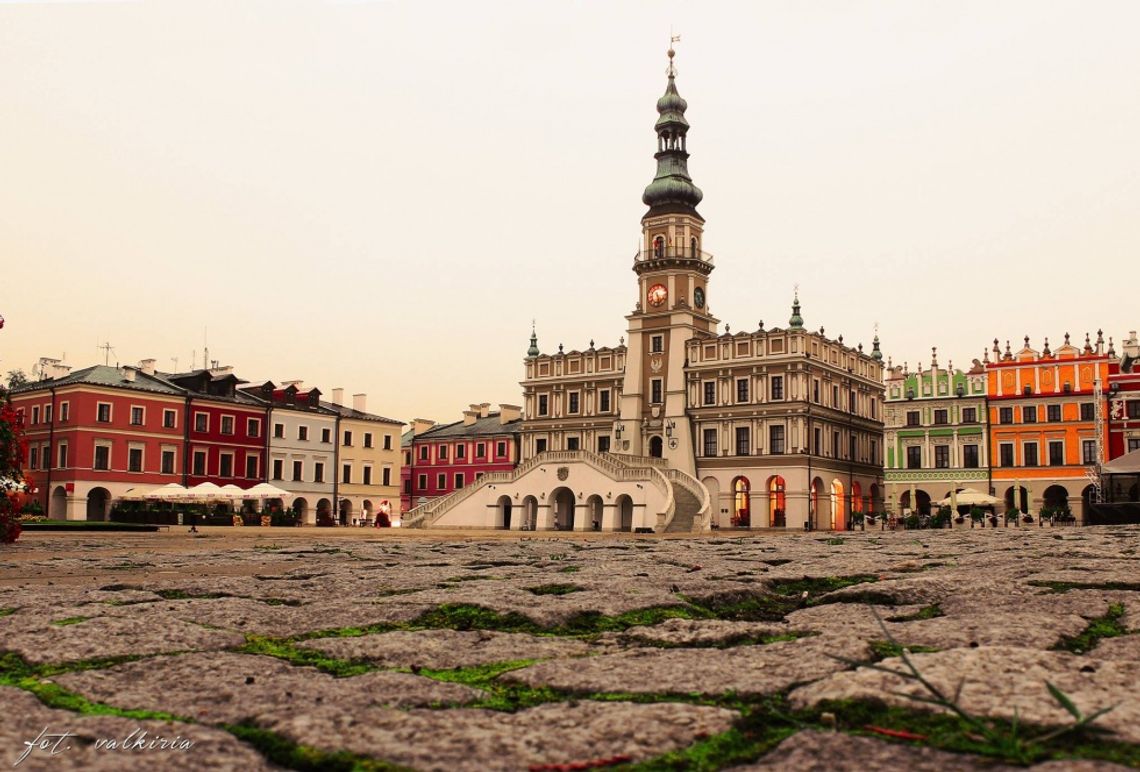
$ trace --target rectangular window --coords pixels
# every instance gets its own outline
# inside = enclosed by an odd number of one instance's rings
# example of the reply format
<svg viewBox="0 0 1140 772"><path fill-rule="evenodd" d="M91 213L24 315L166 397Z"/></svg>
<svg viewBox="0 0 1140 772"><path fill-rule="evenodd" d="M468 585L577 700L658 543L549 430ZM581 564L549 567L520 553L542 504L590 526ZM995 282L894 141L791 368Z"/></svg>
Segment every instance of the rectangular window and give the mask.
<svg viewBox="0 0 1140 772"><path fill-rule="evenodd" d="M715 405L715 387L716 385L714 381L707 381L703 383L703 405Z"/></svg>
<svg viewBox="0 0 1140 772"><path fill-rule="evenodd" d="M813 402L819 404L821 399L820 394L820 381L817 379L813 379Z"/></svg>
<svg viewBox="0 0 1140 772"><path fill-rule="evenodd" d="M708 457L716 457L717 453L717 430L714 428L707 428L703 430L703 456Z"/></svg>
<svg viewBox="0 0 1140 772"><path fill-rule="evenodd" d="M427 480L427 474L419 474L417 480L418 490L422 491L426 490L428 485Z"/></svg>
<svg viewBox="0 0 1140 772"><path fill-rule="evenodd" d="M501 458L505 458L507 455L507 443L504 441L499 441L496 445L496 457Z"/></svg>
<svg viewBox="0 0 1140 772"><path fill-rule="evenodd" d="M1127 441L1127 452L1133 452L1140 449L1140 438L1129 438ZM67 446L63 446L60 450L65 450ZM61 460L63 457L61 455Z"/></svg>
<svg viewBox="0 0 1140 772"><path fill-rule="evenodd" d="M963 408L962 415L962 423L977 423L977 409L973 407Z"/></svg>
<svg viewBox="0 0 1140 772"><path fill-rule="evenodd" d="M460 443L456 445L455 452L455 459L460 460L465 459L465 444Z"/></svg>
<svg viewBox="0 0 1140 772"><path fill-rule="evenodd" d="M1095 421L1095 407L1094 403L1080 403L1080 421Z"/></svg>
<svg viewBox="0 0 1140 772"><path fill-rule="evenodd" d="M814 442L810 452L819 455L823 455L822 432L821 428L815 428L813 433L814 437Z"/></svg>
<svg viewBox="0 0 1140 772"><path fill-rule="evenodd" d="M1128 419L1140 419L1140 401L1136 400L1130 400L1126 402L1126 414Z"/></svg>
<svg viewBox="0 0 1140 772"><path fill-rule="evenodd" d="M568 450L575 451L580 449L580 438L575 436L567 438L567 442L566 449Z"/></svg>
<svg viewBox="0 0 1140 772"><path fill-rule="evenodd" d="M849 443L848 454L847 458L850 460L855 460L856 452L856 437L853 435L849 435Z"/></svg>
<svg viewBox="0 0 1140 772"><path fill-rule="evenodd" d="M963 468L979 468L979 449L977 444L969 444L962 447L963 457Z"/></svg>
<svg viewBox="0 0 1140 772"><path fill-rule="evenodd" d="M836 409L840 409L839 388L837 385L833 385L832 399L831 406Z"/></svg>
<svg viewBox="0 0 1140 772"><path fill-rule="evenodd" d="M663 401L663 383L662 379L656 378L651 380L651 404L661 404Z"/></svg>
<svg viewBox="0 0 1140 772"><path fill-rule="evenodd" d="M274 459L272 464L273 468L273 480L283 480L283 459Z"/></svg>
<svg viewBox="0 0 1140 772"><path fill-rule="evenodd" d="M94 448L94 458L93 469L105 471L110 470L110 445L106 444L97 444Z"/></svg>
<svg viewBox="0 0 1140 772"><path fill-rule="evenodd" d="M163 428L176 428L176 410L165 409L163 412Z"/></svg>
<svg viewBox="0 0 1140 772"><path fill-rule="evenodd" d="M1035 406L1025 406L1022 410L1022 417L1023 423L1037 423L1037 411Z"/></svg>
<svg viewBox="0 0 1140 772"><path fill-rule="evenodd" d="M1082 464L1087 465L1092 465L1097 463L1096 443L1095 440L1082 440Z"/></svg>
<svg viewBox="0 0 1140 772"><path fill-rule="evenodd" d="M1050 441L1048 446L1049 456L1049 466L1060 466L1064 465L1064 445L1063 441Z"/></svg>
<svg viewBox="0 0 1140 772"><path fill-rule="evenodd" d="M351 484L352 472L352 468L351 464L342 464L342 477L341 482L344 484Z"/></svg>
<svg viewBox="0 0 1140 772"><path fill-rule="evenodd" d="M382 471L382 485L387 486L391 485L391 468L385 467Z"/></svg>
<svg viewBox="0 0 1140 772"><path fill-rule="evenodd" d="M392 435L388 434L384 434L383 450L392 450Z"/></svg>
<svg viewBox="0 0 1140 772"><path fill-rule="evenodd" d="M455 489L460 489L464 487L465 481L465 477L464 473L455 473L454 479Z"/></svg>
<svg viewBox="0 0 1140 772"><path fill-rule="evenodd" d="M207 456L205 451L194 451L192 458L192 473L196 476L206 476L206 468Z"/></svg>
<svg viewBox="0 0 1140 772"><path fill-rule="evenodd" d="M1001 407L999 410L999 423L1004 424L1009 424L1013 423L1013 411L1012 407Z"/></svg>
<svg viewBox="0 0 1140 772"><path fill-rule="evenodd" d="M130 413L130 423L134 426L142 426L144 423L144 408L137 406L132 406Z"/></svg>
<svg viewBox="0 0 1140 772"><path fill-rule="evenodd" d="M933 423L936 425L944 425L948 423L948 410L944 409L936 409L934 412L934 418Z"/></svg>
<svg viewBox="0 0 1140 772"><path fill-rule="evenodd" d="M607 435L598 436L597 445L597 453L608 453L610 450L611 437Z"/></svg>
<svg viewBox="0 0 1140 772"><path fill-rule="evenodd" d="M292 465L292 481L303 481L303 461L294 461ZM316 482L323 482L323 479L315 479ZM323 469L323 465L319 464L317 466Z"/></svg>
<svg viewBox="0 0 1140 772"><path fill-rule="evenodd" d="M194 430L197 432L203 433L208 431L208 414L199 412L200 413L195 413L194 420Z"/></svg>
<svg viewBox="0 0 1140 772"><path fill-rule="evenodd" d="M226 435L233 435L235 431L235 420L233 416L222 416L221 421L221 434Z"/></svg>
<svg viewBox="0 0 1140 772"><path fill-rule="evenodd" d="M364 466L362 472L362 485L372 485L372 467L368 466Z"/></svg>
<svg viewBox="0 0 1140 772"><path fill-rule="evenodd" d="M580 403L580 397L579 392L570 392L568 395L568 414L575 414L579 413Z"/></svg>
<svg viewBox="0 0 1140 772"><path fill-rule="evenodd" d="M950 467L950 447L947 445L937 445L934 447L935 455L935 469L945 469Z"/></svg>
<svg viewBox="0 0 1140 772"><path fill-rule="evenodd" d="M776 455L785 454L785 426L769 426L769 453Z"/></svg>
<svg viewBox="0 0 1140 772"><path fill-rule="evenodd" d="M599 390L599 412L606 413L610 412L611 408L610 402L611 398L611 393L609 389Z"/></svg>
<svg viewBox="0 0 1140 772"><path fill-rule="evenodd" d="M325 427L327 428L322 428L321 435L321 442L328 444L332 443L331 436L332 429Z"/></svg>
<svg viewBox="0 0 1140 772"><path fill-rule="evenodd" d="M314 462L314 482L319 483L324 483L324 469L325 465L324 462ZM296 463L295 468L296 470Z"/></svg>
<svg viewBox="0 0 1140 772"><path fill-rule="evenodd" d="M403 493L409 495L411 494L412 490L412 481L410 478L403 481Z"/></svg>
<svg viewBox="0 0 1140 772"><path fill-rule="evenodd" d="M854 389L849 392L848 412L853 413L857 412L858 399L857 401L857 393Z"/></svg>
<svg viewBox="0 0 1140 772"><path fill-rule="evenodd" d="M128 472L143 472L143 448L132 447L128 449Z"/></svg>
<svg viewBox="0 0 1140 772"><path fill-rule="evenodd" d="M39 452L38 447L31 447L29 453L29 465L30 469L38 469L38 464Z"/></svg>
<svg viewBox="0 0 1140 772"><path fill-rule="evenodd" d="M879 464L879 459L877 449L877 441L873 439L870 442L870 462L873 464Z"/></svg>
<svg viewBox="0 0 1140 772"><path fill-rule="evenodd" d="M96 418L97 422L106 423L111 422L111 404L107 403L97 403L97 413Z"/></svg>
<svg viewBox="0 0 1140 772"><path fill-rule="evenodd" d="M258 456L254 455L247 455L246 460L245 477L250 480L259 479Z"/></svg>
<svg viewBox="0 0 1140 772"><path fill-rule="evenodd" d="M65 401L60 403L60 421L65 422L69 421L69 402Z"/></svg>
<svg viewBox="0 0 1140 772"><path fill-rule="evenodd" d="M447 486L447 479L446 474L441 473L437 475L437 484L436 486L437 490L445 490Z"/></svg>
<svg viewBox="0 0 1140 772"><path fill-rule="evenodd" d="M653 335L651 338L651 353L661 353L665 349L663 344L664 336L662 335Z"/></svg>
<svg viewBox="0 0 1140 772"><path fill-rule="evenodd" d="M736 403L746 403L749 399L749 383L748 379L737 379L736 384Z"/></svg>
<svg viewBox="0 0 1140 772"><path fill-rule="evenodd" d="M1047 406L1047 420L1050 422L1060 422L1062 419L1062 414L1061 405L1057 404L1051 404Z"/></svg>
<svg viewBox="0 0 1140 772"><path fill-rule="evenodd" d="M284 438L284 425L280 423L274 423L274 438L280 439Z"/></svg>
<svg viewBox="0 0 1140 772"><path fill-rule="evenodd" d="M906 448L907 454L907 469L922 469L921 447L917 446L910 446Z"/></svg>
<svg viewBox="0 0 1140 772"><path fill-rule="evenodd" d="M537 410L539 416L547 416L549 413L549 397L545 394L540 394L538 397L538 405Z"/></svg>
<svg viewBox="0 0 1140 772"><path fill-rule="evenodd" d="M1000 467L1012 467L1015 465L1014 452L1014 447L1012 443L1003 443L999 446L1000 458Z"/></svg>
<svg viewBox="0 0 1140 772"><path fill-rule="evenodd" d="M1035 467L1039 465L1038 446L1037 442L1025 442L1023 448L1024 466L1029 467Z"/></svg>
<svg viewBox="0 0 1140 772"><path fill-rule="evenodd" d="M298 437L297 437L299 441L307 441L309 434L309 426L298 426Z"/></svg>
<svg viewBox="0 0 1140 772"><path fill-rule="evenodd" d="M446 460L448 457L448 445L439 445L437 448L437 458L440 460Z"/></svg>
<svg viewBox="0 0 1140 772"><path fill-rule="evenodd" d="M838 458L840 446L839 431L833 431L832 442L831 448L833 457Z"/></svg>
<svg viewBox="0 0 1140 772"><path fill-rule="evenodd" d="M38 405L32 407L31 414L31 424L34 425L40 423L40 408Z"/></svg>
<svg viewBox="0 0 1140 772"><path fill-rule="evenodd" d="M65 442L59 444L58 451L58 467L65 470L68 466L68 444Z"/></svg>
<svg viewBox="0 0 1140 772"><path fill-rule="evenodd" d="M373 448L373 437L372 433L367 432L363 434L363 448Z"/></svg>
<svg viewBox="0 0 1140 772"><path fill-rule="evenodd" d="M219 456L219 477L226 478L232 478L234 475L234 458L232 453L224 453Z"/></svg>
<svg viewBox="0 0 1140 772"><path fill-rule="evenodd" d="M771 385L771 400L784 400L784 383L783 376L772 376L770 381Z"/></svg>
<svg viewBox="0 0 1140 772"><path fill-rule="evenodd" d="M914 410L916 411L907 411L906 418L906 425L909 427L919 426L921 423L920 411Z"/></svg>
<svg viewBox="0 0 1140 772"><path fill-rule="evenodd" d="M870 413L870 417L873 419L877 419L877 401L873 396L869 401Z"/></svg>
<svg viewBox="0 0 1140 772"><path fill-rule="evenodd" d="M547 451L547 440L544 438L537 438L535 441L535 449L536 453L541 453Z"/></svg>
<svg viewBox="0 0 1140 772"><path fill-rule="evenodd" d="M169 475L175 473L175 465L176 455L174 450L164 449L161 453L161 473Z"/></svg>
<svg viewBox="0 0 1140 772"><path fill-rule="evenodd" d="M429 456L429 447L425 445L420 447L419 452L419 458L422 462L428 460Z"/></svg>
<svg viewBox="0 0 1140 772"><path fill-rule="evenodd" d="M737 456L745 456L750 455L750 450L751 446L750 439L750 431L749 427L735 427L735 447Z"/></svg>
<svg viewBox="0 0 1140 772"><path fill-rule="evenodd" d="M256 438L260 436L260 420L251 418L247 420L247 437L252 438Z"/></svg>
<svg viewBox="0 0 1140 772"><path fill-rule="evenodd" d="M482 442L476 443L476 453L475 458L480 459L485 458L486 454L486 444Z"/></svg>
<svg viewBox="0 0 1140 772"><path fill-rule="evenodd" d="M347 430L343 432L343 446L351 447L353 443L353 436L351 431Z"/></svg>

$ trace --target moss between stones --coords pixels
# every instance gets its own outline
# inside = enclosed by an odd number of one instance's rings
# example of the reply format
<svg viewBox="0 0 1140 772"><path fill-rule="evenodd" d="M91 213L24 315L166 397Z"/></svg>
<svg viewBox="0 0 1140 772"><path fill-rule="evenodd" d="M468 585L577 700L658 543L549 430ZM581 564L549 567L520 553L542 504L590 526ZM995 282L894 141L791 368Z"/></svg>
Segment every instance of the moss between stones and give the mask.
<svg viewBox="0 0 1140 772"><path fill-rule="evenodd" d="M327 751L299 744L274 732L248 724L231 724L223 726L226 731L255 748L270 761L284 768L309 772L396 772L407 768L345 751Z"/></svg>
<svg viewBox="0 0 1140 772"><path fill-rule="evenodd" d="M872 652L874 662L890 657L897 657L901 656L904 650L913 653L932 653L940 651L938 648L926 646L911 646L900 644L894 641L878 640L872 640L867 643Z"/></svg>
<svg viewBox="0 0 1140 772"><path fill-rule="evenodd" d="M317 650L298 647L288 640L279 639L249 634L245 644L234 650L240 653L271 656L298 666L310 666L336 677L347 677L359 675L378 669L376 665L364 661L336 659Z"/></svg>
<svg viewBox="0 0 1140 772"><path fill-rule="evenodd" d="M1054 593L1063 593L1077 589L1115 590L1122 591L1140 591L1140 583L1119 582L1113 581L1108 582L1090 583L1063 581L1039 580L1032 580L1027 583L1031 586L1048 588Z"/></svg>
<svg viewBox="0 0 1140 772"><path fill-rule="evenodd" d="M1063 650L1078 654L1083 654L1093 649L1101 639L1129 634L1121 621L1125 610L1123 604L1110 604L1107 611L1103 616L1090 620L1087 628L1075 637L1063 636L1052 648L1056 650Z"/></svg>
<svg viewBox="0 0 1140 772"><path fill-rule="evenodd" d="M944 616L943 612L938 604L933 604L924 607L913 613L908 615L901 615L887 618L886 622L903 622L930 619Z"/></svg>
<svg viewBox="0 0 1140 772"><path fill-rule="evenodd" d="M52 621L51 624L55 626L65 626L78 624L87 620L91 617L83 616L73 616L70 617Z"/></svg>
<svg viewBox="0 0 1140 772"><path fill-rule="evenodd" d="M527 591L535 595L564 595L585 590L585 588L574 584L558 583L553 583L533 587L523 588Z"/></svg>
<svg viewBox="0 0 1140 772"><path fill-rule="evenodd" d="M16 612L19 608L11 607L5 608L0 608L0 617L8 616Z"/></svg>

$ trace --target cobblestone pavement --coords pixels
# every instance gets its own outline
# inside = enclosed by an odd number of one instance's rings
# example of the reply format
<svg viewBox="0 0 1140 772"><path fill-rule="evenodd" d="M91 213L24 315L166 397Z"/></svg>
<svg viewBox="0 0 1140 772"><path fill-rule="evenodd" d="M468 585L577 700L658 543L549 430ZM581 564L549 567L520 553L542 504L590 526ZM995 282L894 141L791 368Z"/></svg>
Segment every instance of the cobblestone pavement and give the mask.
<svg viewBox="0 0 1140 772"><path fill-rule="evenodd" d="M336 530L208 529L200 535L30 534L0 553L0 745L4 759L24 769L298 769L548 770L593 768L843 770L1013 769L1098 770L1140 765L1140 528L1018 528L661 538L649 535L539 535ZM924 682L907 678L903 650Z"/></svg>

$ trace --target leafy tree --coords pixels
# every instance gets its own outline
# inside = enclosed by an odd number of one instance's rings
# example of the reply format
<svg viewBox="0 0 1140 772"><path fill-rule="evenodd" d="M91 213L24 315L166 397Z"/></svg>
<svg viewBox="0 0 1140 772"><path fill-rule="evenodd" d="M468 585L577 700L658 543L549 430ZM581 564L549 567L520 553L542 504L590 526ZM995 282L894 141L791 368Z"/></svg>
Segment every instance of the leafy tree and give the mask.
<svg viewBox="0 0 1140 772"><path fill-rule="evenodd" d="M9 389L13 389L28 383L30 379L26 373L21 369L18 368L8 371L7 376L7 385Z"/></svg>

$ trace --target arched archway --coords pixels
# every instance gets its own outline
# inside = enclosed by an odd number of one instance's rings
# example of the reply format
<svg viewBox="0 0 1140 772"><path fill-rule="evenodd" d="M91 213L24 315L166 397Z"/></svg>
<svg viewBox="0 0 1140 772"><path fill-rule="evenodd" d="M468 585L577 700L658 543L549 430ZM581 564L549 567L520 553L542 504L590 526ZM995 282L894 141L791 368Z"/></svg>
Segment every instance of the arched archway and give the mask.
<svg viewBox="0 0 1140 772"><path fill-rule="evenodd" d="M553 517L553 525L556 530L574 531L576 502L574 494L568 487L558 487L549 496Z"/></svg>
<svg viewBox="0 0 1140 772"><path fill-rule="evenodd" d="M830 495L830 526L831 530L846 530L846 513L844 487L842 483L836 478L831 484Z"/></svg>
<svg viewBox="0 0 1140 772"><path fill-rule="evenodd" d="M86 514L86 520L107 520L108 516L111 497L110 493L107 489L100 487L95 487L89 491L87 495Z"/></svg>
<svg viewBox="0 0 1140 772"><path fill-rule="evenodd" d="M812 481L809 496L809 518L812 528L819 528L820 519L820 504L823 491L823 480L817 477Z"/></svg>
<svg viewBox="0 0 1140 772"><path fill-rule="evenodd" d="M615 531L631 532L633 529L633 503L632 499L629 495L623 494L618 496L615 502Z"/></svg>
<svg viewBox="0 0 1140 772"><path fill-rule="evenodd" d="M368 519L372 519L373 511L373 506L371 501L366 499L362 503L362 509L364 516Z"/></svg>
<svg viewBox="0 0 1140 772"><path fill-rule="evenodd" d="M1092 506L1095 496L1095 491L1094 486L1090 484L1083 489L1081 494L1082 508L1081 517L1082 523L1089 523L1092 512Z"/></svg>
<svg viewBox="0 0 1140 772"><path fill-rule="evenodd" d="M863 497L861 484L857 481L853 481L850 494L850 511L853 513L860 513L864 511L865 505L865 501Z"/></svg>
<svg viewBox="0 0 1140 772"><path fill-rule="evenodd" d="M915 513L929 515L931 512L931 497L927 492L921 489L916 490L915 502L911 502L911 492L909 489L904 491L900 497L900 507L902 511L910 510Z"/></svg>
<svg viewBox="0 0 1140 772"><path fill-rule="evenodd" d="M1015 507L1022 513L1027 512L1028 502L1028 490L1023 486L1018 486L1016 496L1013 486L1007 488L1004 494L1004 501L1007 511Z"/></svg>
<svg viewBox="0 0 1140 772"><path fill-rule="evenodd" d="M523 530L537 530L537 523L538 501L536 497L532 495L528 495L523 499L522 504L523 520L521 525Z"/></svg>
<svg viewBox="0 0 1140 772"><path fill-rule="evenodd" d="M663 456L663 441L661 437L656 435L651 438L649 444L649 454L651 457L660 458Z"/></svg>
<svg viewBox="0 0 1140 772"><path fill-rule="evenodd" d="M786 527L786 482L782 476L776 475L769 478L768 482L769 502L769 527L776 528Z"/></svg>
<svg viewBox="0 0 1140 772"><path fill-rule="evenodd" d="M600 531L602 526L604 507L603 498L599 495L595 494L590 496L586 499L586 507L587 527L595 531Z"/></svg>
<svg viewBox="0 0 1140 772"><path fill-rule="evenodd" d="M721 521L722 517L720 495L720 487L718 479L710 476L703 479L702 482L709 493L710 509L710 523L715 527L722 527L727 524Z"/></svg>
<svg viewBox="0 0 1140 772"><path fill-rule="evenodd" d="M316 518L318 526L330 526L334 524L332 517L330 500L326 498L318 499L316 507Z"/></svg>
<svg viewBox="0 0 1140 772"><path fill-rule="evenodd" d="M741 476L733 480L733 505L732 526L746 528L750 526L750 482L747 477Z"/></svg>
<svg viewBox="0 0 1140 772"><path fill-rule="evenodd" d="M50 499L49 508L49 517L56 519L62 519L66 518L66 510L67 498L65 486L57 486L53 491Z"/></svg>
<svg viewBox="0 0 1140 772"><path fill-rule="evenodd" d="M1051 485L1044 490L1043 495L1043 506L1055 510L1062 510L1070 508L1068 503L1069 495L1067 489L1060 485Z"/></svg>
<svg viewBox="0 0 1140 772"><path fill-rule="evenodd" d="M298 497L293 500L292 505L293 510L301 523L307 523L309 505L306 499L302 497Z"/></svg>
<svg viewBox="0 0 1140 772"><path fill-rule="evenodd" d="M497 529L502 529L509 530L511 527L512 513L512 503L511 498L507 495L503 495L498 498L496 505L494 527Z"/></svg>
<svg viewBox="0 0 1140 772"><path fill-rule="evenodd" d="M346 498L339 501L339 519L340 525L348 525L353 512L352 502Z"/></svg>
<svg viewBox="0 0 1140 772"><path fill-rule="evenodd" d="M877 483L871 485L869 489L870 509L871 512L880 512L884 510L882 493L880 487Z"/></svg>

